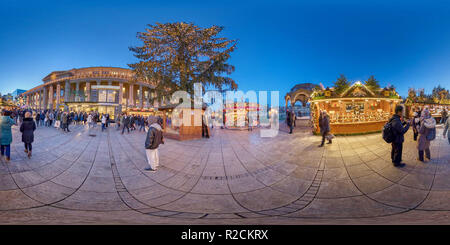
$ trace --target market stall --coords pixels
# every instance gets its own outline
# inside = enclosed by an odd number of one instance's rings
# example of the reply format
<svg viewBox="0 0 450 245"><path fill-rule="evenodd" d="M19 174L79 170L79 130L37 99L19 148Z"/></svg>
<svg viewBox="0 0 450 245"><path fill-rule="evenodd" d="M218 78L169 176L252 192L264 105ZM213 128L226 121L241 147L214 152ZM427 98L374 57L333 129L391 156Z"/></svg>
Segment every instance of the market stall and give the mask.
<svg viewBox="0 0 450 245"><path fill-rule="evenodd" d="M401 102L400 96L396 93L394 89L390 89L386 88L373 91L359 81L340 94L335 93L332 89L327 89L315 90L311 96L310 100L311 104L311 120L313 127L313 133L320 133L319 120L320 111L325 111L328 113L330 120L331 133L336 134L355 134L377 132L381 131L383 125L387 122L394 112L395 107Z"/></svg>
<svg viewBox="0 0 450 245"><path fill-rule="evenodd" d="M163 118L163 128L165 137L180 140L186 140L197 139L202 138L202 122L204 114L206 107L204 104L202 108L185 108L177 104L171 104L167 105L161 106L154 112L154 115ZM208 131L208 135L211 135L209 127L205 127Z"/></svg>

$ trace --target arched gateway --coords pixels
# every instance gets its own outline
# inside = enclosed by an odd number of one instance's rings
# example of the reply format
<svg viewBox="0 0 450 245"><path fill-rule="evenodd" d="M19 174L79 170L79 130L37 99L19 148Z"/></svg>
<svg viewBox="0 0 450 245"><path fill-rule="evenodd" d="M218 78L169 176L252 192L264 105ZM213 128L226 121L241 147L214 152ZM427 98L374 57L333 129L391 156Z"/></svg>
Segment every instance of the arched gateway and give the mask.
<svg viewBox="0 0 450 245"><path fill-rule="evenodd" d="M293 107L296 102L300 101L304 107L305 107L310 97L313 92L314 88L320 88L319 85L314 84L310 83L302 83L294 86L285 96L286 108L288 107L290 102L291 107Z"/></svg>

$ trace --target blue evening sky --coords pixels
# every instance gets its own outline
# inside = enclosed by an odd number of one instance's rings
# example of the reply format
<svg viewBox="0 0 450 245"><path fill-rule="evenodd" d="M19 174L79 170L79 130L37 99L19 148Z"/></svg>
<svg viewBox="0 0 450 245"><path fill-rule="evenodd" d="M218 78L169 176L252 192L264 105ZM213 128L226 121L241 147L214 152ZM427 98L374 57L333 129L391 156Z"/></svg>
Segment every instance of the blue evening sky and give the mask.
<svg viewBox="0 0 450 245"><path fill-rule="evenodd" d="M373 74L383 85L394 84L401 95L406 96L409 87L422 88L428 93L438 84L450 89L450 4L445 1L303 1L164 1L139 1L135 0L121 1L79 1L60 0L56 1L28 1L0 0L0 93L12 92L16 88L29 89L42 83L41 79L52 71L93 66L106 66L125 67L136 60L127 47L138 44L136 33L144 30L146 24L158 22L192 22L203 27L214 25L224 26L223 36L238 40L238 46L230 61L237 69L232 75L242 90L279 90L281 106L285 94L296 84L305 82L320 83L330 86L342 72L351 81L364 80Z"/></svg>

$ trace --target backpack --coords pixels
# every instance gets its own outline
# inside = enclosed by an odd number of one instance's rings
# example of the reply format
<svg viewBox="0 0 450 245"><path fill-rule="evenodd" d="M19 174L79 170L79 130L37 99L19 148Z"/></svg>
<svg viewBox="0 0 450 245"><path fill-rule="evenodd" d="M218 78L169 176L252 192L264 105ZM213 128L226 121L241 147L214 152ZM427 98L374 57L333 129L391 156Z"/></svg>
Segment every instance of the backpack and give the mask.
<svg viewBox="0 0 450 245"><path fill-rule="evenodd" d="M384 125L382 132L382 136L384 140L388 143L392 143L394 140L394 135L391 120Z"/></svg>
<svg viewBox="0 0 450 245"><path fill-rule="evenodd" d="M431 129L430 130L426 137L426 140L431 141L435 139L436 137L436 129L435 127Z"/></svg>

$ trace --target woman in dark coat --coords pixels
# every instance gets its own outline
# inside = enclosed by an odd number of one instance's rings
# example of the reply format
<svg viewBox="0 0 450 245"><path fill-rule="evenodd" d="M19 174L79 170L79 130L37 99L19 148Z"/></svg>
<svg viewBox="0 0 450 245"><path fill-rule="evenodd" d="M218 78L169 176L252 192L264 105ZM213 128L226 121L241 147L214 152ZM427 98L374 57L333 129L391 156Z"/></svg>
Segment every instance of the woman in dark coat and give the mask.
<svg viewBox="0 0 450 245"><path fill-rule="evenodd" d="M32 153L32 144L34 140L34 132L36 129L36 125L31 116L31 113L27 112L23 121L23 122L20 127L20 132L22 132L22 142L24 142L25 149L25 153L27 153L29 158L31 157Z"/></svg>

